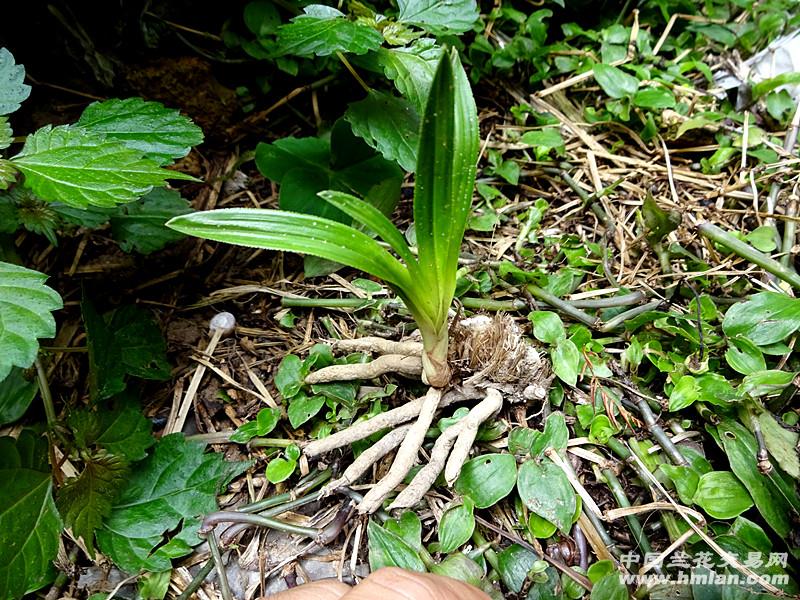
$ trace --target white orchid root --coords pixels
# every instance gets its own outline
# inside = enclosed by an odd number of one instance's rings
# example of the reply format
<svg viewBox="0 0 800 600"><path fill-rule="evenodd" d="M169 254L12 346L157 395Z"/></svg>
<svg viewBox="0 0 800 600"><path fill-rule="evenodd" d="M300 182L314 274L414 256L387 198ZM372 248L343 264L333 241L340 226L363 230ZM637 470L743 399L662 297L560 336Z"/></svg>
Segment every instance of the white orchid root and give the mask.
<svg viewBox="0 0 800 600"><path fill-rule="evenodd" d="M384 499L401 483L416 461L417 455L424 441L425 435L432 422L442 397L442 390L438 388L430 388L423 400L423 404L417 421L411 426L398 450L394 461L389 471L364 497L357 507L360 514L371 514L380 507Z"/></svg>
<svg viewBox="0 0 800 600"><path fill-rule="evenodd" d="M436 441L427 464L417 473L410 483L395 499L388 508L392 510L412 507L420 501L432 486L444 467L445 476L449 485L454 482L467 458L478 431L479 426L499 411L503 403L503 399L499 391L491 388L486 391L486 397L463 418L455 424L445 429ZM456 473L452 480L447 477L448 472Z"/></svg>
<svg viewBox="0 0 800 600"><path fill-rule="evenodd" d="M394 354L408 356L422 356L423 344L417 341L394 341L376 337L365 337L352 339L332 340L329 342L333 349L350 352L376 353L381 355Z"/></svg>
<svg viewBox="0 0 800 600"><path fill-rule="evenodd" d="M338 381L347 381L359 379L365 380L372 379L388 373L394 373L413 378L419 378L422 372L422 359L418 356L408 356L391 354L380 356L368 363L349 364L328 366L311 373L305 379L305 384L314 384Z"/></svg>

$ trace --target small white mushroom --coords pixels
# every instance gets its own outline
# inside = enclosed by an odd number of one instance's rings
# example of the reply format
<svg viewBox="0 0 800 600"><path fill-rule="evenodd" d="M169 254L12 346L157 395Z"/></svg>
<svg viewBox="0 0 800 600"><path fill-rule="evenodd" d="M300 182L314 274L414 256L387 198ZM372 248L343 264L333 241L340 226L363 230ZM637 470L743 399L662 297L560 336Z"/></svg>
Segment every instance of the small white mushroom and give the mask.
<svg viewBox="0 0 800 600"><path fill-rule="evenodd" d="M188 389L179 407L176 401L173 405L164 431L164 435L182 431L190 408L193 402L206 369L205 365L199 364L194 373ZM209 331L211 338L203 353L206 356L211 357L221 339L233 333L235 329L236 323L234 315L228 312L222 312L215 315L209 322Z"/></svg>

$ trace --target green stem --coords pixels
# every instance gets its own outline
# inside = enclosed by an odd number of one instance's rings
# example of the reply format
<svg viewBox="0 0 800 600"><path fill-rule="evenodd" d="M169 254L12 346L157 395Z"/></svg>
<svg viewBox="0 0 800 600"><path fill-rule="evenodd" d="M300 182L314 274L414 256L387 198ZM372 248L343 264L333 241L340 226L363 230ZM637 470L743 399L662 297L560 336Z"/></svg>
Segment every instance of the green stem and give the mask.
<svg viewBox="0 0 800 600"><path fill-rule="evenodd" d="M233 511L220 511L208 514L204 519L201 528L201 533L205 531L211 531L216 524L225 522L238 523L244 523L256 526L274 529L302 536L314 538L319 533L318 529L314 528L299 526L276 519L261 516L261 515L250 514Z"/></svg>
<svg viewBox="0 0 800 600"><path fill-rule="evenodd" d="M207 541L213 562L216 567L220 588L220 592L222 596L223 600L233 600L233 596L227 579L227 575L220 551L216 540L216 536L212 528L212 530L207 537Z"/></svg>
<svg viewBox="0 0 800 600"><path fill-rule="evenodd" d="M634 307L617 315L601 325L600 330L602 332L610 332L622 326L627 321L641 314L657 309L661 304L661 300L655 300L643 305Z"/></svg>
<svg viewBox="0 0 800 600"><path fill-rule="evenodd" d="M45 411L47 423L50 430L54 430L57 419L53 399L46 372L40 358L36 357L35 363L38 383L43 405Z"/></svg>
<svg viewBox="0 0 800 600"><path fill-rule="evenodd" d="M286 448L297 443L296 440L292 440L280 438L253 437L247 444L249 448L261 448L265 447L276 448Z"/></svg>
<svg viewBox="0 0 800 600"><path fill-rule="evenodd" d="M496 553L477 528L473 531L472 540L477 547L485 547L484 556L493 569L499 572L500 571L499 560Z"/></svg>
<svg viewBox="0 0 800 600"><path fill-rule="evenodd" d="M782 240L781 254L780 262L786 269L793 269L791 264L792 258L792 249L796 240L796 221L792 218L786 220L784 227L784 234ZM793 197L787 204L786 217L796 217L798 212L798 200Z"/></svg>
<svg viewBox="0 0 800 600"><path fill-rule="evenodd" d="M551 293L533 284L528 284L525 289L535 298L553 307L574 319L585 324L590 327L594 328L599 325L600 319L592 316L585 312L575 307Z"/></svg>
<svg viewBox="0 0 800 600"><path fill-rule="evenodd" d="M300 496L314 489L332 477L330 468L313 475L310 479L301 480L292 492L287 492L280 494L243 506L238 509L242 512L249 513L256 513L291 501L298 496ZM276 516L275 514L263 515L266 516Z"/></svg>
<svg viewBox="0 0 800 600"><path fill-rule="evenodd" d="M209 559L197 573L189 584L177 598L176 600L188 600L197 590L213 569L214 567L214 561Z"/></svg>
<svg viewBox="0 0 800 600"><path fill-rule="evenodd" d="M698 225L698 229L702 235L723 246L738 256L755 264L795 288L800 290L800 275L763 253L718 227L708 222Z"/></svg>
<svg viewBox="0 0 800 600"><path fill-rule="evenodd" d="M624 508L630 507L631 505L623 488L616 475L611 469L606 468L601 470L603 478L606 482L619 507ZM652 547L643 530L641 523L636 515L629 515L624 517L632 534L643 554L652 553ZM655 566L654 571L660 571L660 566Z"/></svg>

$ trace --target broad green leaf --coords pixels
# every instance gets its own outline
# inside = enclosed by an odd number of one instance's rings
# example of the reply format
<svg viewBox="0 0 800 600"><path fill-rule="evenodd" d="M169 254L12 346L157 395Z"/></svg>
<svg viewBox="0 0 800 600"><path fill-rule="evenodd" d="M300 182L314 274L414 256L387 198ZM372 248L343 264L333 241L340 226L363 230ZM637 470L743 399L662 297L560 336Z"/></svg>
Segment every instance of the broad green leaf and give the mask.
<svg viewBox="0 0 800 600"><path fill-rule="evenodd" d="M526 132L521 136L520 141L533 147L537 160L543 160L550 154L551 150L556 150L556 154L560 155L564 153L565 149L565 143L557 127L545 127L539 130L535 130Z"/></svg>
<svg viewBox="0 0 800 600"><path fill-rule="evenodd" d="M554 535L558 529L556 525L534 513L530 512L528 517L527 526L528 530L535 538L546 539Z"/></svg>
<svg viewBox="0 0 800 600"><path fill-rule="evenodd" d="M712 517L723 519L733 518L750 508L754 504L747 490L731 472L725 471L712 471L701 476L692 501L700 506Z"/></svg>
<svg viewBox="0 0 800 600"><path fill-rule="evenodd" d="M740 424L730 420L725 420L717 426L717 430L719 442L728 459L732 471L747 489L759 512L770 527L781 537L785 537L791 529L789 517L791 513L790 504L782 490L778 488L771 478L764 476L758 469L756 458L758 448L754 436Z"/></svg>
<svg viewBox="0 0 800 600"><path fill-rule="evenodd" d="M256 418L258 436L265 436L272 432L280 420L281 414L278 408L267 407L259 411Z"/></svg>
<svg viewBox="0 0 800 600"><path fill-rule="evenodd" d="M367 98L349 105L344 117L351 125L353 132L382 154L386 159L395 161L405 170L411 172L415 170L419 140L419 115L409 101L378 91L370 91Z"/></svg>
<svg viewBox="0 0 800 600"><path fill-rule="evenodd" d="M773 227L766 226L762 226L755 229L745 236L748 242L754 247L762 252L771 252L776 249L775 230Z"/></svg>
<svg viewBox="0 0 800 600"><path fill-rule="evenodd" d="M732 525L729 533L734 536L752 548L768 555L772 547L772 543L767 535L764 531L761 526L739 515Z"/></svg>
<svg viewBox="0 0 800 600"><path fill-rule="evenodd" d="M470 30L479 17L479 11L475 0L398 0L398 6L400 10L398 20L405 23L416 25L437 35L448 33L462 33Z"/></svg>
<svg viewBox="0 0 800 600"><path fill-rule="evenodd" d="M260 172L270 179L280 184L279 209L316 215L349 224L349 220L329 203L320 200L319 193L328 190L341 191L358 195L387 215L393 211L399 199L403 173L397 165L379 155L362 139L354 134L350 125L342 118L333 125L330 140L321 138L283 138L271 144L258 144L256 151L256 163Z"/></svg>
<svg viewBox="0 0 800 600"><path fill-rule="evenodd" d="M430 566L430 572L439 575L452 578L469 584L480 589L483 584L482 580L484 573L482 568L476 561L471 559L463 553L459 552L450 555L439 563Z"/></svg>
<svg viewBox="0 0 800 600"><path fill-rule="evenodd" d="M521 499L528 509L545 519L553 523L563 532L568 532L577 506L574 492L564 472L548 458L539 462L532 460L528 460L520 467L517 484L517 489Z"/></svg>
<svg viewBox="0 0 800 600"><path fill-rule="evenodd" d="M51 563L56 557L62 526L61 520L52 497L52 482L50 470L39 460L32 460L25 443L35 442L29 435L21 435L17 441L7 437L0 438L0 479L4 483L0 488L0 526L3 542L0 546L0 598L22 598L25 594L35 591L50 581L55 574Z"/></svg>
<svg viewBox="0 0 800 600"><path fill-rule="evenodd" d="M546 449L551 448L561 452L566 449L569 437L569 431L566 425L564 414L560 412L553 412L546 419L544 428L541 435L534 440L531 446L531 455L535 457L542 454Z"/></svg>
<svg viewBox="0 0 800 600"><path fill-rule="evenodd" d="M269 482L274 484L284 481L290 477L296 468L297 461L279 457L271 460L268 462L266 470L266 476Z"/></svg>
<svg viewBox="0 0 800 600"><path fill-rule="evenodd" d="M7 117L3 116L0 119L0 150L4 149L10 146L13 141L13 132Z"/></svg>
<svg viewBox="0 0 800 600"><path fill-rule="evenodd" d="M384 524L384 529L398 536L413 549L417 552L422 551L422 527L420 519L413 511L408 510L403 512L399 518L393 519L388 519Z"/></svg>
<svg viewBox="0 0 800 600"><path fill-rule="evenodd" d="M435 307L431 320L435 327L444 329L455 289L459 253L472 201L478 149L478 133L477 112L468 81L456 51L452 50L441 59L431 86L431 93L424 112L418 157L413 207L419 265L428 282L417 281L417 285L429 285L432 289L425 290L425 296L434 296ZM420 7L420 3L408 2L405 8Z"/></svg>
<svg viewBox="0 0 800 600"><path fill-rule="evenodd" d="M190 204L175 191L162 188L156 188L140 200L120 206L110 220L112 235L125 252L135 251L145 255L160 250L170 243L182 239L183 235L165 226L166 222L176 216L192 212Z"/></svg>
<svg viewBox="0 0 800 600"><path fill-rule="evenodd" d="M674 108L676 104L675 98L672 92L666 88L656 87L649 87L637 91L634 96L633 101L634 105L646 109L657 109Z"/></svg>
<svg viewBox="0 0 800 600"><path fill-rule="evenodd" d="M107 138L102 134L91 132L75 126L46 126L28 136L21 152L11 159L13 165L25 175L25 181L38 197L48 201L59 201L71 206L82 207L91 206L110 207L135 200L151 191L155 187L164 186L166 179L182 179L193 180L191 176L161 168L155 160L142 158L141 152L130 148L120 141Z"/></svg>
<svg viewBox="0 0 800 600"><path fill-rule="evenodd" d="M258 0L247 3L244 8L243 15L243 19L248 29L258 37L263 37L276 31L281 22L281 16L276 6L270 0Z"/></svg>
<svg viewBox="0 0 800 600"><path fill-rule="evenodd" d="M23 416L38 392L38 385L36 380L27 380L22 369L15 367L10 372L6 378L0 381L0 426L15 422Z"/></svg>
<svg viewBox="0 0 800 600"><path fill-rule="evenodd" d="M800 480L800 460L797 449L800 436L797 432L786 429L780 425L773 415L767 412L762 412L758 417L768 451L777 462L781 469L794 478Z"/></svg>
<svg viewBox="0 0 800 600"><path fill-rule="evenodd" d="M508 451L512 454L530 454L533 445L543 432L527 427L516 427L509 432L508 443Z"/></svg>
<svg viewBox="0 0 800 600"><path fill-rule="evenodd" d="M747 395L752 397L773 396L780 394L785 388L791 385L797 373L774 370L765 370L752 373L744 377L738 390L740 394Z"/></svg>
<svg viewBox="0 0 800 600"><path fill-rule="evenodd" d="M304 394L299 394L291 399L287 410L289 421L292 427L296 429L305 423L317 414L325 404L325 397L321 395L307 396Z"/></svg>
<svg viewBox="0 0 800 600"><path fill-rule="evenodd" d="M195 518L217 509L216 496L229 479L246 467L247 463L226 463L220 453L204 453L204 444L187 441L182 434L172 434L161 439L150 456L136 467L113 506L111 515L95 534L101 551L112 559L117 566L129 573L135 573L141 570L162 571L172 567L169 559L191 553L191 546L200 542L197 533L199 523ZM165 535L173 536L177 529L181 532L164 546Z"/></svg>
<svg viewBox="0 0 800 600"><path fill-rule="evenodd" d="M691 504L700 480L700 476L695 469L685 466L678 466L666 464L661 464L660 469L664 471L674 484L679 497L681 501L686 504Z"/></svg>
<svg viewBox="0 0 800 600"><path fill-rule="evenodd" d="M621 574L616 571L607 575L594 584L590 596L590 600L628 600L630 597L628 590L622 581Z"/></svg>
<svg viewBox="0 0 800 600"><path fill-rule="evenodd" d="M277 40L277 53L281 55L292 55L304 57L326 56L340 52L344 52L359 55L378 48L382 42L382 35L372 27L348 20L343 13L330 7L319 5L305 6L305 14L295 17L291 23L282 26L278 29Z"/></svg>
<svg viewBox="0 0 800 600"><path fill-rule="evenodd" d="M581 357L579 351L572 340L568 339L562 339L557 342L551 353L551 360L554 372L562 381L571 386L576 386L580 365Z"/></svg>
<svg viewBox="0 0 800 600"><path fill-rule="evenodd" d="M165 165L188 154L192 147L203 142L203 132L189 118L181 115L179 111L167 108L159 102L146 101L140 98L114 99L90 104L81 115L78 125L87 130L103 134L109 139L120 141L126 146L161 165Z"/></svg>
<svg viewBox="0 0 800 600"><path fill-rule="evenodd" d="M399 536L385 529L371 519L367 525L370 570L374 572L381 567L398 567L408 570L420 572L426 572L425 566L418 554L411 546Z"/></svg>
<svg viewBox="0 0 800 600"><path fill-rule="evenodd" d="M550 311L534 311L528 314L528 319L533 323L533 331L534 337L540 341L550 344L555 344L561 339L566 338L566 331L563 322L557 313Z"/></svg>
<svg viewBox="0 0 800 600"><path fill-rule="evenodd" d="M520 592L527 578L528 574L534 565L540 558L533 552L517 544L513 544L497 554L498 572L505 586L512 592L516 594Z"/></svg>
<svg viewBox="0 0 800 600"><path fill-rule="evenodd" d="M619 432L619 426L614 426L608 416L604 414L598 414L591 420L589 435L589 439L600 444L606 444L609 438Z"/></svg>
<svg viewBox="0 0 800 600"><path fill-rule="evenodd" d="M57 496L57 506L67 528L71 528L74 534L83 538L91 553L94 546L94 532L101 526L103 519L111 514L112 503L122 488L128 474L128 467L125 460L101 450L99 453L88 458L82 471L79 476L67 479L59 490Z"/></svg>
<svg viewBox="0 0 800 600"><path fill-rule="evenodd" d="M103 315L99 314L91 301L86 297L80 302L88 340L90 375L90 392L94 401L110 397L124 390L126 386L125 376L130 375L149 380L164 380L169 378L171 369L166 357L166 344L159 328L147 310L131 305L124 306Z"/></svg>
<svg viewBox="0 0 800 600"><path fill-rule="evenodd" d="M137 582L138 592L139 597L143 600L164 600L168 590L172 573L171 569L160 572L144 574Z"/></svg>
<svg viewBox="0 0 800 600"><path fill-rule="evenodd" d="M168 226L183 233L212 240L245 246L295 252L317 256L348 265L374 275L401 289L411 289L411 283L404 267L374 240L362 232L340 223L316 216L273 210L251 209L221 209L176 217L168 222Z"/></svg>
<svg viewBox="0 0 800 600"><path fill-rule="evenodd" d="M699 386L695 377L688 375L684 375L678 381L672 391L669 398L669 411L675 412L687 407L694 403L698 398L700 393Z"/></svg>
<svg viewBox="0 0 800 600"><path fill-rule="evenodd" d="M772 292L760 292L752 296L746 301L735 304L729 308L725 315L722 326L725 333L728 337L740 336L748 339L757 346L766 346L783 340L800 328L800 299L793 298L785 294Z"/></svg>
<svg viewBox="0 0 800 600"><path fill-rule="evenodd" d="M487 454L479 456L468 461L462 467L459 477L455 483L454 488L461 496L469 497L477 508L487 508L495 504L505 497L513 490L517 477L516 459L510 454Z"/></svg>
<svg viewBox="0 0 800 600"><path fill-rule="evenodd" d="M96 448L103 448L112 454L131 462L140 460L146 456L146 450L153 445L152 422L142 414L142 407L134 395L127 391L113 399L110 405L106 404L96 409L83 409L74 411L68 414L67 423L73 432L77 446L83 450L92 450Z"/></svg>
<svg viewBox="0 0 800 600"><path fill-rule="evenodd" d="M605 64L599 63L594 65L593 71L595 79L606 94L612 98L618 99L632 96L637 92L639 84L638 80L617 67Z"/></svg>
<svg viewBox="0 0 800 600"><path fill-rule="evenodd" d="M281 361L275 374L274 382L279 392L286 401L298 394L302 387L309 370L305 362L301 360L298 356L291 354L287 354Z"/></svg>
<svg viewBox="0 0 800 600"><path fill-rule="evenodd" d="M26 368L32 365L36 357L38 349L38 338L50 338L56 335L56 323L50 312L62 308L62 301L58 293L45 285L46 275L29 269L0 261L0 382L7 377L13 366Z"/></svg>
<svg viewBox="0 0 800 600"><path fill-rule="evenodd" d="M739 336L734 338L729 338L728 343L728 349L725 354L725 359L729 366L736 371L744 375L749 375L757 372L766 370L766 362L763 354L759 348L748 339L744 337Z"/></svg>
<svg viewBox="0 0 800 600"><path fill-rule="evenodd" d="M414 107L422 115L442 49L431 39L421 39L406 47L394 48L379 48L375 54L375 59L379 67L383 69L385 76L394 82L396 88Z"/></svg>
<svg viewBox="0 0 800 600"><path fill-rule="evenodd" d="M475 521L473 512L474 508L474 503L469 497L465 497L463 503L448 508L443 514L438 527L438 537L440 545L440 552L448 554L456 550L468 541L472 536L475 526Z"/></svg>
<svg viewBox="0 0 800 600"><path fill-rule="evenodd" d="M0 48L0 115L6 115L14 112L20 107L21 103L27 99L31 91L31 87L24 83L25 75L24 66L15 64L14 56L5 48Z"/></svg>

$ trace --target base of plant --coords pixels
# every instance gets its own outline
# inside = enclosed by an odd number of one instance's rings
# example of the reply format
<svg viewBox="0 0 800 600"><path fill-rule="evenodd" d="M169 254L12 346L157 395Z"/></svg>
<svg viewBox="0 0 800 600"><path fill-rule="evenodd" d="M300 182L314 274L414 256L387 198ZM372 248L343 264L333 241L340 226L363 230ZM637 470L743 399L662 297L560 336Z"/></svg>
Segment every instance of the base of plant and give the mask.
<svg viewBox="0 0 800 600"><path fill-rule="evenodd" d="M498 315L493 317L479 316L459 322L452 329L449 361L460 384L447 390L431 386L426 395L322 439L307 443L303 448L304 455L312 457L353 444L387 428L391 431L356 458L340 477L323 488L325 494L353 484L375 464L396 449L396 455L388 472L364 497L357 508L361 514L376 512L413 468L437 411L451 404L481 398L468 414L441 434L434 445L428 462L390 505L390 509L408 508L420 502L443 470L448 484L453 485L469 455L480 425L499 412L504 402L539 401L544 400L549 379L549 367L510 317ZM313 373L305 382L314 382L372 378L393 371L409 377L408 365L415 359L420 368L415 375L419 378L421 371L421 345L416 342L388 342L381 338L364 338L334 345L340 349L391 353L377 357L372 363L329 367ZM403 356L395 354L400 347L415 354ZM398 367L391 371L385 369L387 365ZM380 366L365 369L377 362Z"/></svg>

